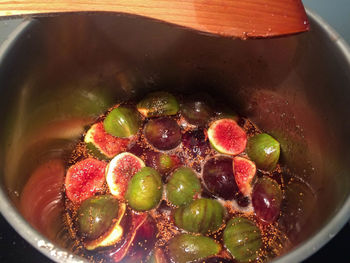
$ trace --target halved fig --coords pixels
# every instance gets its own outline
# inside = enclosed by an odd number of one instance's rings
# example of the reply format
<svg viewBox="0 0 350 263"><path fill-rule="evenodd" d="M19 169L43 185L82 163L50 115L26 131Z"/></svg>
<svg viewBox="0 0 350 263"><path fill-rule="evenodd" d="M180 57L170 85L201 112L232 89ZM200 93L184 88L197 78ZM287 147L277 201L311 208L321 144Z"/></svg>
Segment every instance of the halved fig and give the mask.
<svg viewBox="0 0 350 263"><path fill-rule="evenodd" d="M87 148L91 151L92 155L102 159L110 159L122 152L126 150L130 140L127 138L119 138L111 135L106 132L103 126L103 122L99 122L91 126L85 136L84 141L87 145Z"/></svg>
<svg viewBox="0 0 350 263"><path fill-rule="evenodd" d="M105 247L114 245L122 239L124 232L124 230L120 223L124 216L126 211L126 204L124 203L120 203L117 215L117 218L114 219L112 224L110 228L103 234L101 236L94 240L84 242L84 247L88 250L93 250L99 247Z"/></svg>
<svg viewBox="0 0 350 263"><path fill-rule="evenodd" d="M87 239L96 239L108 230L113 222L113 221L118 215L119 204L118 200L111 195L100 195L96 196L93 196L83 201L79 208L77 212L77 220L79 232L80 236L81 236Z"/></svg>
<svg viewBox="0 0 350 263"><path fill-rule="evenodd" d="M128 183L132 176L136 174L141 168L145 167L144 162L138 157L128 152L123 152L114 157L107 166L106 179L111 194L115 196L119 199L123 199L127 188Z"/></svg>
<svg viewBox="0 0 350 263"><path fill-rule="evenodd" d="M131 246L128 252L126 257L123 262L128 263L141 262L145 262L146 259L150 254L157 240L157 227L154 219L149 215L143 223L138 229L135 236Z"/></svg>
<svg viewBox="0 0 350 263"><path fill-rule="evenodd" d="M179 105L175 97L171 94L167 92L156 92L148 94L143 100L142 100L137 104L137 108L138 110L143 116L148 117L157 117L170 115L174 115L177 113L179 109Z"/></svg>
<svg viewBox="0 0 350 263"><path fill-rule="evenodd" d="M65 183L66 194L69 199L74 203L80 203L86 199L92 196L97 192L101 190L103 185L105 181L105 175L106 163L102 161L92 158L87 158L75 164L69 168L66 174Z"/></svg>
<svg viewBox="0 0 350 263"><path fill-rule="evenodd" d="M233 160L234 174L235 180L240 191L246 196L250 195L252 190L251 185L251 183L256 173L256 168L255 163L245 158L237 156Z"/></svg>
<svg viewBox="0 0 350 263"><path fill-rule="evenodd" d="M127 138L136 134L139 129L141 124L141 120L139 114L135 109L123 106L118 107L113 109L106 117L103 123L105 131L110 134L117 137L123 138Z"/></svg>
<svg viewBox="0 0 350 263"><path fill-rule="evenodd" d="M118 246L107 255L111 258L112 262L119 262L124 259L124 258L128 252L130 247L132 244L139 229L146 221L148 217L147 213L143 213L137 214L133 213L131 217L131 226L125 238L121 244L122 245Z"/></svg>
<svg viewBox="0 0 350 263"><path fill-rule="evenodd" d="M221 153L232 155L237 155L244 151L247 143L247 136L244 130L239 126L235 120L228 118L220 119L213 122L210 126L208 130L208 137L210 142L214 149Z"/></svg>

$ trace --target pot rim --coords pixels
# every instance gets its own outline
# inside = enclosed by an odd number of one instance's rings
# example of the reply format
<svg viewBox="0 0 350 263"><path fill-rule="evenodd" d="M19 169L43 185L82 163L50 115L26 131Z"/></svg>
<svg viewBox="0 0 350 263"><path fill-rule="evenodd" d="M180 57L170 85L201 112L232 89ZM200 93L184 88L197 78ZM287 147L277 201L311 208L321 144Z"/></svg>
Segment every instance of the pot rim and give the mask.
<svg viewBox="0 0 350 263"><path fill-rule="evenodd" d="M0 212L11 226L29 243L35 248L50 259L56 262L85 262L85 259L58 247L51 242L32 227L22 216L19 212L12 204L3 187L0 187ZM316 234L300 244L284 255L271 261L275 263L289 263L299 262L307 258L316 252L336 235L350 218L350 196L348 196L343 205L331 220ZM345 41L329 24L313 11L306 9L307 13L310 20L314 21L321 29L326 36L330 39L343 55L348 65L350 70L350 49L348 45ZM22 22L7 38L0 47L0 63L1 65L8 52L16 41L35 20L28 20Z"/></svg>

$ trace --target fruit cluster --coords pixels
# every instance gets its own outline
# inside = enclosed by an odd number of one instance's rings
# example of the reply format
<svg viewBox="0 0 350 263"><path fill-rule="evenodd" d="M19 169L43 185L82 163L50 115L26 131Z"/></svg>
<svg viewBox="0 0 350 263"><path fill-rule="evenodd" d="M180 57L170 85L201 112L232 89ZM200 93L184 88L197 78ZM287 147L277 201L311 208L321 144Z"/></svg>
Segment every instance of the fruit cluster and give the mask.
<svg viewBox="0 0 350 263"><path fill-rule="evenodd" d="M215 105L202 97L182 99L181 104L172 94L165 92L156 92L149 94L137 104L127 103L117 105L111 109L87 130L83 142L79 142L74 152L74 161L66 171L65 184L67 225L69 225L72 237L82 244L84 254L100 261L122 262L202 262L230 262L234 259L239 262L263 260L268 241L264 241L264 231L260 224L273 224L279 216L283 196L280 184L269 175L278 168L280 145L275 139L266 133L262 133L248 120L231 113L214 111ZM255 130L248 133L244 123L248 123ZM257 177L257 170L261 175Z"/></svg>

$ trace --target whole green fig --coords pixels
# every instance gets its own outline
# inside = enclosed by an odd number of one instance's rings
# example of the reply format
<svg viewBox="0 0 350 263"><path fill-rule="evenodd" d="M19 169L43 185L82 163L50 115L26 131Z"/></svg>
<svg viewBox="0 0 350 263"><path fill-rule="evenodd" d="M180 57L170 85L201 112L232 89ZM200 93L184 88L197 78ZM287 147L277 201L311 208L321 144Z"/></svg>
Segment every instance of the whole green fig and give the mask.
<svg viewBox="0 0 350 263"><path fill-rule="evenodd" d="M201 187L200 182L193 170L187 167L180 167L173 173L166 187L166 191L168 200L174 205L180 206L188 203L192 201L201 191Z"/></svg>
<svg viewBox="0 0 350 263"><path fill-rule="evenodd" d="M208 237L202 236L198 236L187 234L180 234L171 239L168 246L169 250L169 255L172 261L178 263L185 263L200 260L210 256L218 254L221 250L220 244L216 243L214 239Z"/></svg>
<svg viewBox="0 0 350 263"><path fill-rule="evenodd" d="M195 200L187 205L177 208L174 215L175 224L179 227L190 232L200 233L205 234L214 232L218 230L223 223L225 212L224 208L217 200L203 198Z"/></svg>

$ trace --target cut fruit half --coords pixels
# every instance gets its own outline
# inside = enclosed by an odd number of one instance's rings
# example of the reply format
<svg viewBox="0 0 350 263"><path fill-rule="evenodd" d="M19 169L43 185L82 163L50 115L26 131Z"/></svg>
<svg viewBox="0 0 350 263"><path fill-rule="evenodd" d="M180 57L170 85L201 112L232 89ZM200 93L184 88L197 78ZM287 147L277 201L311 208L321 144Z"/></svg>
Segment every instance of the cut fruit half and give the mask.
<svg viewBox="0 0 350 263"><path fill-rule="evenodd" d="M253 161L238 156L233 159L233 163L234 173L235 180L239 189L245 196L249 196L250 195L252 190L251 183L256 173L256 167Z"/></svg>
<svg viewBox="0 0 350 263"><path fill-rule="evenodd" d="M220 119L213 122L210 126L208 130L208 137L210 142L214 149L221 153L232 155L237 155L244 151L247 143L247 136L244 130L239 126L235 120L228 118Z"/></svg>
<svg viewBox="0 0 350 263"><path fill-rule="evenodd" d="M121 153L114 157L108 165L106 175L106 180L111 194L115 196L119 199L123 199L127 188L128 183L132 176L136 174L141 168L145 167L144 162L138 157L128 152L123 152L125 153Z"/></svg>
<svg viewBox="0 0 350 263"><path fill-rule="evenodd" d="M118 154L125 151L131 139L125 138L119 138L111 135L106 132L103 125L102 121L91 126L85 136L84 141L87 145L87 147L91 152L95 156L99 158L106 159L111 159Z"/></svg>
<svg viewBox="0 0 350 263"><path fill-rule="evenodd" d="M66 174L65 184L66 194L69 199L74 203L80 203L84 200L92 196L97 192L101 190L104 182L105 182L105 170L107 165L105 162L92 158L87 158L75 164L69 168Z"/></svg>
<svg viewBox="0 0 350 263"><path fill-rule="evenodd" d="M86 242L84 245L87 250L93 250L99 247L104 247L111 246L115 244L120 241L123 236L124 232L123 228L120 224L126 210L126 204L121 202L118 213L118 217L112 227L105 233L97 239L90 241Z"/></svg>

